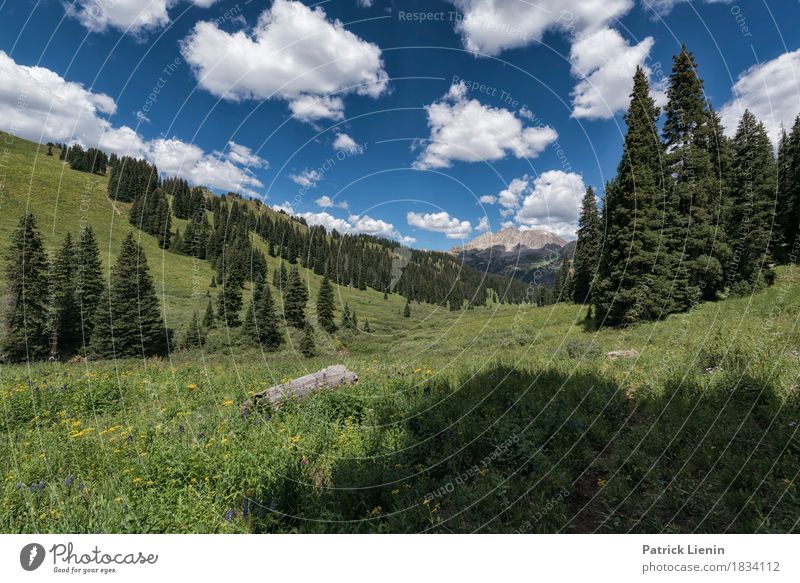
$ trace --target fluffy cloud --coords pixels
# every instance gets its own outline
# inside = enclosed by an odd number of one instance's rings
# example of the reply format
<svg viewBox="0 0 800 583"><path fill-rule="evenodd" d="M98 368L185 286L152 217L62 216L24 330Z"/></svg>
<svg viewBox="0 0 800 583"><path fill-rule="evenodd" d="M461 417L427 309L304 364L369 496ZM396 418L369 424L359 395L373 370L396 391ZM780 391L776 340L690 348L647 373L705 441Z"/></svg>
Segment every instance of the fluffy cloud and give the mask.
<svg viewBox="0 0 800 583"><path fill-rule="evenodd" d="M103 0L77 0L66 7L67 15L75 18L86 28L94 32L103 32L109 28L113 28L136 35L165 26L170 22L168 11L181 0ZM202 8L207 8L214 4L217 0L192 0L191 3Z"/></svg>
<svg viewBox="0 0 800 583"><path fill-rule="evenodd" d="M525 197L520 208L517 212L515 217L520 226L531 228L544 228L566 239L574 239L576 235L577 222L581 200L585 192L585 186L580 175L573 173L568 173L558 170L553 170L542 173L531 184L529 180Z"/></svg>
<svg viewBox="0 0 800 583"><path fill-rule="evenodd" d="M315 187L318 182L322 179L322 175L319 171L307 169L296 175L290 175L289 178L298 185L306 189Z"/></svg>
<svg viewBox="0 0 800 583"><path fill-rule="evenodd" d="M476 231L480 232L487 231L491 228L490 227L489 221L487 216L482 216L484 217L481 217L476 227L475 226Z"/></svg>
<svg viewBox="0 0 800 583"><path fill-rule="evenodd" d="M497 199L500 205L507 209L514 209L518 207L522 195L528 187L528 177L527 175L522 178L513 179L506 188L499 193Z"/></svg>
<svg viewBox="0 0 800 583"><path fill-rule="evenodd" d="M463 81L453 85L442 99L426 107L428 122L431 132L427 145L414 164L416 169L447 168L455 161L475 162L500 160L511 154L518 158L535 157L557 138L557 132L551 127L525 127L522 122L512 111L482 105L478 100L466 98L467 88Z"/></svg>
<svg viewBox="0 0 800 583"><path fill-rule="evenodd" d="M437 213L429 213L421 214L413 212L407 212L407 220L409 225L415 227L425 230L445 234L447 238L456 239L464 238L470 234L472 230L472 226L470 222L465 220L463 221L451 216L446 212L442 211Z"/></svg>
<svg viewBox="0 0 800 583"><path fill-rule="evenodd" d="M519 0L450 0L464 16L457 21L456 29L462 36L464 46L468 50L494 56L507 49L522 47L540 41L547 31L560 31L572 36L590 33L601 28L629 11L634 4L633 0L538 0L534 2L526 2Z"/></svg>
<svg viewBox="0 0 800 583"><path fill-rule="evenodd" d="M147 156L164 174L184 177L191 183L204 185L215 189L246 193L256 197L258 193L252 189L264 186L247 168L243 168L233 161L238 156L230 152L225 155L218 153L207 155L196 145L186 143L176 139L157 139L149 143ZM232 150L251 152L246 147L230 142ZM257 167L267 163L249 153L250 157L257 159Z"/></svg>
<svg viewBox="0 0 800 583"><path fill-rule="evenodd" d="M734 135L739 121L746 108L764 123L771 139L777 144L781 131L781 125L790 128L795 118L800 112L800 50L782 54L773 60L756 65L741 74L735 83L732 90L734 98L720 110L720 116L728 134Z"/></svg>
<svg viewBox="0 0 800 583"><path fill-rule="evenodd" d="M479 202L483 204L496 204L498 200L497 196L491 195L483 195L479 198Z"/></svg>
<svg viewBox="0 0 800 583"><path fill-rule="evenodd" d="M656 13L663 16L669 13L676 5L690 2L692 0L647 0L645 4ZM710 4L715 3L730 3L731 0L703 0L703 2Z"/></svg>
<svg viewBox="0 0 800 583"><path fill-rule="evenodd" d="M295 213L292 203L288 201L282 202L284 203L271 205L270 209L280 212L284 212L293 216Z"/></svg>
<svg viewBox="0 0 800 583"><path fill-rule="evenodd" d="M290 109L294 117L300 121L311 122L322 119L330 119L336 121L344 119L344 104L342 99L338 97L321 96L311 95L304 95L294 99L289 104Z"/></svg>
<svg viewBox="0 0 800 583"><path fill-rule="evenodd" d="M626 107L635 67L644 63L652 47L652 37L631 46L615 31L609 27L633 7L634 0L538 0L533 3L522 0L450 0L464 16L455 24L466 49L478 53L494 56L508 49L523 47L541 41L547 31L561 32L572 41L571 56L573 73L579 80L573 92L573 116L577 118L609 118ZM529 117L530 111L520 111L520 117Z"/></svg>
<svg viewBox="0 0 800 583"><path fill-rule="evenodd" d="M163 173L183 177L192 182L223 190L230 190L252 195L258 194L252 189L263 186L248 167L266 167L266 161L256 156L245 146L230 142L226 153L207 154L198 146L175 139L157 139L149 142L129 126L115 127L102 116L116 113L116 103L110 96L93 92L76 83L69 82L49 69L19 65L5 53L0 50L0 78L4 79L0 87L0 124L13 134L36 141L78 142L87 147L97 147L112 153L146 158L155 163Z"/></svg>
<svg viewBox="0 0 800 583"><path fill-rule="evenodd" d="M351 137L344 133L339 133L336 137L333 143L333 148L338 151L342 151L351 154L360 152L360 145Z"/></svg>
<svg viewBox="0 0 800 583"><path fill-rule="evenodd" d="M350 234L366 234L394 239L403 244L412 244L417 241L412 237L404 237L391 223L365 215L350 215L347 219L337 218L327 212L321 212L315 213L307 212L297 215L303 218L311 225L321 225L329 230L335 229L341 233ZM286 207L280 206L273 206L274 209L282 208L286 211Z"/></svg>
<svg viewBox="0 0 800 583"><path fill-rule="evenodd" d="M314 201L321 208L333 208L348 209L350 204L346 201L335 202L330 196L324 195Z"/></svg>
<svg viewBox="0 0 800 583"><path fill-rule="evenodd" d="M288 101L294 116L304 121L319 119L341 119L343 115L342 96L349 93L377 97L387 90L388 76L383 67L382 54L379 47L362 39L346 29L341 22L328 20L322 7L310 8L300 2L291 0L275 0L271 7L262 13L252 31L241 30L234 33L223 31L213 22L199 22L182 44L182 53L195 72L199 85L216 96L229 100L280 98Z"/></svg>
<svg viewBox="0 0 800 583"><path fill-rule="evenodd" d="M580 79L573 91L573 110L572 114L575 118L606 119L627 108L634 74L637 67L642 66L649 75L651 71L646 67L645 62L654 44L653 37L648 37L635 45L631 45L615 30L604 28L584 37L572 45L570 56L573 75ZM663 101L663 95L656 95L657 101Z"/></svg>
<svg viewBox="0 0 800 583"><path fill-rule="evenodd" d="M268 168L269 165L267 161L253 153L249 147L229 141L228 148L226 153L214 152L218 157L224 157L233 163L245 166L259 168Z"/></svg>

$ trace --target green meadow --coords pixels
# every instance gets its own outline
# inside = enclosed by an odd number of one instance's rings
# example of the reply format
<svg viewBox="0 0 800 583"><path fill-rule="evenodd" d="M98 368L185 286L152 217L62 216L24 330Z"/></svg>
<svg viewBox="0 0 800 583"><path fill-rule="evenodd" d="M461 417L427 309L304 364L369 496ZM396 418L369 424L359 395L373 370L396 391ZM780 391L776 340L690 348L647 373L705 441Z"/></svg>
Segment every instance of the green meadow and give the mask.
<svg viewBox="0 0 800 583"><path fill-rule="evenodd" d="M178 351L163 359L0 365L0 532L203 532L244 533L301 532L785 532L798 531L800 447L797 432L800 415L800 269L781 266L775 286L753 296L702 304L689 313L625 329L591 329L583 307L564 304L545 307L499 305L454 312L434 305L413 304L411 318L403 318L404 297L335 286L339 318L345 301L372 331L317 333L318 356L306 360L296 349L301 335L292 333L280 353L264 353L240 343L237 330L214 329L203 351ZM105 178L70 170L42 146L3 135L5 149L0 160L0 246L4 247L22 212L32 209L51 249L84 221L95 227L107 269L129 229L126 204L112 204L105 195ZM208 263L160 250L153 236L140 234L168 325L180 333L194 310L204 311L213 272ZM238 405L256 391L332 364L344 364L360 377L357 384L242 418ZM300 268L311 288L310 319L320 278ZM636 350L631 357L611 359L608 351Z"/></svg>

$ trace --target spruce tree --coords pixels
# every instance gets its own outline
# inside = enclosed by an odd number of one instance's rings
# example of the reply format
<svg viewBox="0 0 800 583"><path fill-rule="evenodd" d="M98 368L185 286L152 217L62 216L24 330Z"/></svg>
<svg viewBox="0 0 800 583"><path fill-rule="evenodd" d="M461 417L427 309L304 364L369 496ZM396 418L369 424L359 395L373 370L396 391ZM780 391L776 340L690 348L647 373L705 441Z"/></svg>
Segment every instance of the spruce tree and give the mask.
<svg viewBox="0 0 800 583"><path fill-rule="evenodd" d="M301 353L304 357L309 358L316 356L316 346L314 336L314 328L309 322L304 326L303 335L300 342L299 347Z"/></svg>
<svg viewBox="0 0 800 583"><path fill-rule="evenodd" d="M579 304L589 303L591 291L599 264L602 247L602 238L603 234L594 191L590 185L583 198L581 212L579 219L578 238L573 260L573 268L574 272L572 288L573 300Z"/></svg>
<svg viewBox="0 0 800 583"><path fill-rule="evenodd" d="M784 246L780 251L778 258L783 261L796 262L798 251L800 247L800 116L798 116L789 134L784 131L780 142L778 158L778 189L777 218Z"/></svg>
<svg viewBox="0 0 800 583"><path fill-rule="evenodd" d="M76 284L75 295L76 303L80 312L82 333L81 342L83 346L88 346L92 333L98 304L105 285L99 248L92 227L86 224L79 233L75 259L76 267Z"/></svg>
<svg viewBox="0 0 800 583"><path fill-rule="evenodd" d="M201 348L205 344L206 336L206 329L204 325L202 325L197 310L194 310L193 316L188 325L183 338L180 344L183 349Z"/></svg>
<svg viewBox="0 0 800 583"><path fill-rule="evenodd" d="M348 303L346 302L343 309L341 320L341 327L345 329L353 329L353 324L352 315Z"/></svg>
<svg viewBox="0 0 800 583"><path fill-rule="evenodd" d="M305 317L305 309L308 298L308 292L296 266L293 266L289 274L285 292L284 307L284 317L289 325L300 329L304 328L306 322Z"/></svg>
<svg viewBox="0 0 800 583"><path fill-rule="evenodd" d="M694 56L684 46L675 58L667 92L668 99L663 134L666 151L666 172L670 175L678 207L680 222L676 244L682 253L689 286L687 293L689 301L695 301L701 297L706 300L715 299L723 284L723 264L729 260L730 252L719 216L724 203L721 176L716 173L713 161L717 148L713 116L703 94L703 84L697 75Z"/></svg>
<svg viewBox="0 0 800 583"><path fill-rule="evenodd" d="M660 113L651 96L647 75L639 66L635 74L630 106L626 115L627 131L624 142L623 156L616 177L607 187L604 208L604 219L607 235L599 271L598 284L592 298L596 314L602 325L621 325L662 318L685 307L685 302L676 298L676 289L685 289L679 260L676 256L675 229L678 223L675 203L662 168L664 149L659 137L656 122Z"/></svg>
<svg viewBox="0 0 800 583"><path fill-rule="evenodd" d="M206 329L210 329L214 327L215 323L215 319L213 307L211 300L209 298L203 320L201 325Z"/></svg>
<svg viewBox="0 0 800 583"><path fill-rule="evenodd" d="M243 283L236 272L227 273L222 282L222 290L218 295L218 306L217 310L220 320L228 326L235 327L240 324L239 314L243 304L242 293Z"/></svg>
<svg viewBox="0 0 800 583"><path fill-rule="evenodd" d="M367 333L371 332L371 331L368 318L365 318L364 326L363 327L363 331Z"/></svg>
<svg viewBox="0 0 800 583"><path fill-rule="evenodd" d="M102 293L97 309L91 343L91 351L100 358L138 357L164 354L167 350L166 333L163 322L158 298L150 275L146 255L130 232L123 242L120 252L112 269L109 284Z"/></svg>
<svg viewBox="0 0 800 583"><path fill-rule="evenodd" d="M50 357L54 358L73 353L81 344L81 312L75 296L77 280L76 249L73 244L71 234L67 233L62 244L53 261L50 277L51 289L51 334Z"/></svg>
<svg viewBox="0 0 800 583"><path fill-rule="evenodd" d="M8 304L5 315L4 337L2 341L2 349L8 361L32 361L48 355L49 343L48 308L48 263L43 244L33 214L26 214L20 219L17 229L12 235L10 248L7 255L6 274Z"/></svg>
<svg viewBox="0 0 800 583"><path fill-rule="evenodd" d="M317 300L317 321L324 330L329 333L334 333L336 330L336 325L334 319L335 313L334 294L332 286L327 276L325 276L320 287Z"/></svg>
<svg viewBox="0 0 800 583"><path fill-rule="evenodd" d="M411 314L411 312L410 301L407 299L403 312L403 317L406 318L410 318Z"/></svg>
<svg viewBox="0 0 800 583"><path fill-rule="evenodd" d="M774 273L771 266L773 245L772 234L775 203L777 191L777 170L772 146L764 126L748 109L741 118L733 143L733 164L731 182L733 197L732 225L736 229L731 233L735 267L731 274L730 288L733 293L740 294L749 293L774 281Z"/></svg>
<svg viewBox="0 0 800 583"><path fill-rule="evenodd" d="M264 350L273 351L280 347L283 341L283 335L279 326L279 321L271 291L268 285L264 282L262 291L259 296L258 301L255 305L255 318L257 329L258 341Z"/></svg>

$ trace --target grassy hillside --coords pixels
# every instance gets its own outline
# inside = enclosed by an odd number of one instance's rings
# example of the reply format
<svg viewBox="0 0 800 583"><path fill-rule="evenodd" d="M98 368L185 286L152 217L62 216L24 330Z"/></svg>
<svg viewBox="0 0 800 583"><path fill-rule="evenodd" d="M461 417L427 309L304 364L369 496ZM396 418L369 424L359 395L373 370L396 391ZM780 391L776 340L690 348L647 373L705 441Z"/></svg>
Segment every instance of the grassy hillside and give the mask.
<svg viewBox="0 0 800 583"><path fill-rule="evenodd" d="M165 359L1 367L0 532L630 532L786 532L798 530L800 448L798 444L800 355L800 269L779 268L777 285L755 296L704 304L690 313L627 329L593 331L584 325L585 309L564 304L543 308L495 305L461 312L415 304L411 319L402 318L403 298L336 287L337 296L370 320L372 333L317 334L320 356L304 360L295 349L297 336L279 353L269 354L237 345L236 332L217 330L207 351L178 352ZM13 148L3 195L2 237L6 237L28 200L53 241L80 218L78 190L92 180L90 212L102 241L114 252L129 226L104 197L102 179L63 169L57 159L38 157L32 172L33 148L21 142ZM255 391L337 362L359 374L359 384L242 419L237 405ZM153 238L141 236L166 302L168 317L179 320L192 305L191 260L159 251ZM613 360L605 352L636 349L638 356ZM211 272L202 262L200 309ZM304 271L315 295L320 279Z"/></svg>

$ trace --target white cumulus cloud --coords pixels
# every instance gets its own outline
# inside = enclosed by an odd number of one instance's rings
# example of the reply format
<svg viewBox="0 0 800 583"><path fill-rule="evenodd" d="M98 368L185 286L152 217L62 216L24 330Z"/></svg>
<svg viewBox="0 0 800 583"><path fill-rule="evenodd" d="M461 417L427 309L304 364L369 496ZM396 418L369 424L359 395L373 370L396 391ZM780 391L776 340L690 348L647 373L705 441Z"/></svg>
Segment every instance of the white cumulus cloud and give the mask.
<svg viewBox="0 0 800 583"><path fill-rule="evenodd" d="M577 223L581 201L585 191L585 186L581 176L574 173L568 173L558 170L552 170L543 173L527 185L525 198L515 216L516 221L524 228L539 228L548 230L565 239L574 239L576 235Z"/></svg>
<svg viewBox="0 0 800 583"><path fill-rule="evenodd" d="M266 161L258 157L248 148L230 141L226 152L206 153L198 146L184 142L176 138L147 140L129 126L114 127L104 116L115 113L117 109L114 99L107 95L90 91L80 84L68 81L47 68L19 65L4 52L0 51L0 126L13 134L36 141L77 142L86 147L99 147L106 152L145 158L156 164L163 174L183 177L195 184L257 196L255 189L262 186L249 167L267 167Z"/></svg>
<svg viewBox="0 0 800 583"><path fill-rule="evenodd" d="M534 2L517 0L450 0L462 14L456 25L456 29L462 36L464 46L468 50L494 56L507 49L523 47L541 40L547 31L559 31L571 36L589 33L601 28L628 12L634 4L633 0L538 0Z"/></svg>
<svg viewBox="0 0 800 583"><path fill-rule="evenodd" d="M447 238L456 239L463 238L469 235L472 230L472 226L470 222L465 220L460 220L455 217L451 217L447 212L443 211L435 213L426 213L422 214L411 211L407 213L407 220L409 225L415 227L428 231L436 232L445 234Z"/></svg>
<svg viewBox="0 0 800 583"><path fill-rule="evenodd" d="M333 148L338 151L342 151L351 154L359 152L361 148L357 142L352 137L345 133L338 133L333 143Z"/></svg>
<svg viewBox="0 0 800 583"><path fill-rule="evenodd" d="M253 28L230 33L223 30L214 22L198 22L182 44L182 54L193 69L199 85L214 95L232 101L247 99L282 99L288 101L294 116L304 121L319 119L341 119L343 113L342 96L353 93L377 98L387 90L388 76L384 69L380 47L349 32L339 20L329 20L322 6L311 8L292 0L275 0L270 8L264 11Z"/></svg>
<svg viewBox="0 0 800 583"><path fill-rule="evenodd" d="M389 238L408 245L415 243L416 239L412 237L403 236L391 223L365 215L349 215L347 219L338 218L327 212L306 212L298 215L306 220L309 225L320 225L329 230L335 229L341 233L348 234L365 234ZM285 211L287 207L282 207Z"/></svg>
<svg viewBox="0 0 800 583"><path fill-rule="evenodd" d="M792 126L794 120L800 112L800 49L792 52L785 53L774 59L754 66L742 73L732 87L733 99L720 109L720 116L728 134L733 135L736 130L739 120L746 109L750 110L765 126L773 143L778 144L782 125L788 129Z"/></svg>
<svg viewBox="0 0 800 583"><path fill-rule="evenodd" d="M322 175L318 170L306 169L298 174L294 174L289 176L291 180L300 186L307 189L315 187L318 182L322 179Z"/></svg>
<svg viewBox="0 0 800 583"><path fill-rule="evenodd" d="M461 34L464 47L473 52L491 56L497 55L506 50L523 47L540 42L548 31L565 35L572 44L570 57L573 62L572 71L579 80L573 92L573 116L577 118L609 118L626 107L636 65L644 64L654 41L649 37L633 45L629 44L611 27L634 6L634 0L537 0L533 2L525 0L449 0L461 13L462 17L457 21L456 30ZM532 112L523 110L519 116L528 118Z"/></svg>
<svg viewBox="0 0 800 583"><path fill-rule="evenodd" d="M500 160L511 154L518 158L535 157L557 138L557 132L549 126L525 127L522 120L509 110L482 105L477 99L467 99L467 86L462 82L452 85L447 94L441 99L426 107L430 136L423 151L414 163L416 169L447 168L455 161L471 162Z"/></svg>
<svg viewBox="0 0 800 583"><path fill-rule="evenodd" d="M124 32L136 35L166 26L170 21L168 10L178 4L180 0L76 0L65 7L67 15L75 18L87 29L94 32L102 32L110 28L114 28ZM191 0L191 3L202 8L207 8L213 5L217 0Z"/></svg>
<svg viewBox="0 0 800 583"><path fill-rule="evenodd" d="M324 195L314 201L321 208L333 208L348 209L350 204L346 201L336 201L327 195Z"/></svg>
<svg viewBox="0 0 800 583"><path fill-rule="evenodd" d="M607 119L628 107L634 74L638 65L642 67L650 77L650 71L645 62L654 44L653 37L648 37L634 45L630 45L616 30L604 28L575 42L572 46L570 56L573 75L580 79L573 91L573 113L574 118ZM653 95L658 102L663 102L663 95Z"/></svg>

